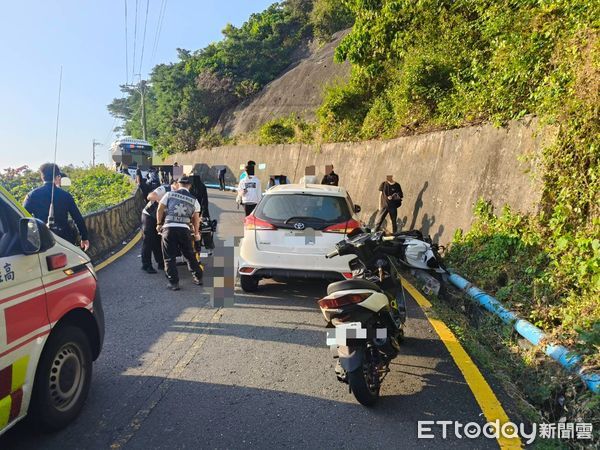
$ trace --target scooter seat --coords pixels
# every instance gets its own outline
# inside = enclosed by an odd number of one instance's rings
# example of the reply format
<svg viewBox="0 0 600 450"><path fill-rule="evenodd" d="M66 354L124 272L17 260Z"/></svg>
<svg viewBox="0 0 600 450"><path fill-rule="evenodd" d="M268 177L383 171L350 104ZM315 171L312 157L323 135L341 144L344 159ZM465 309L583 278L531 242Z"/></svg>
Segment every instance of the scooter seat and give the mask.
<svg viewBox="0 0 600 450"><path fill-rule="evenodd" d="M327 294L329 295L336 292L345 290L362 289L366 289L373 290L379 292L383 292L381 288L376 284L370 281L362 279L351 279L332 283L328 286L327 290Z"/></svg>

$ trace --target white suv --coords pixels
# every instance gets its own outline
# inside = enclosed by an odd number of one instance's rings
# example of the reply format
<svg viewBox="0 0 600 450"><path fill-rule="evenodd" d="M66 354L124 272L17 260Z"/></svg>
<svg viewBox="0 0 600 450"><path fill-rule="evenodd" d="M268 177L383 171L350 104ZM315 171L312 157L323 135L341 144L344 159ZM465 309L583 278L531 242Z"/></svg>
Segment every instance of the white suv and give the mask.
<svg viewBox="0 0 600 450"><path fill-rule="evenodd" d="M257 290L260 279L267 278L282 280L293 278L339 280L351 278L352 274L349 265L352 255L327 260L325 256L338 242L355 229L361 227L356 215L361 209L353 204L345 189L334 186L311 184L306 185L290 184L275 186L267 191L253 213L246 218L244 224L244 236L241 242L239 268L241 286L244 291L251 292Z"/></svg>

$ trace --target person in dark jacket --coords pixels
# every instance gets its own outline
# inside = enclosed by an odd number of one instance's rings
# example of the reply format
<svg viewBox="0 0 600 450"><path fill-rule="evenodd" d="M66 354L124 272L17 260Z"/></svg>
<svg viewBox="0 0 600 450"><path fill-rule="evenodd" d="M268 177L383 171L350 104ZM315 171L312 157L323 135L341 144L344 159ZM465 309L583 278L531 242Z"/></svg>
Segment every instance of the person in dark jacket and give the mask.
<svg viewBox="0 0 600 450"><path fill-rule="evenodd" d="M403 193L400 184L395 181L394 180L392 175L388 175L386 180L380 185L379 190L380 191L379 210L376 220L376 225L375 229L376 231L380 229L385 218L389 214L392 224L393 233L397 233L397 209L401 206L403 198Z"/></svg>
<svg viewBox="0 0 600 450"><path fill-rule="evenodd" d="M333 170L333 165L330 165L326 167L326 174L323 178L321 182L321 184L334 186L338 186L339 181L339 177Z"/></svg>
<svg viewBox="0 0 600 450"><path fill-rule="evenodd" d="M218 175L220 189L221 191L225 190L225 178L227 170L226 167L219 168Z"/></svg>
<svg viewBox="0 0 600 450"><path fill-rule="evenodd" d="M38 219L45 223L48 223L48 219L52 195L54 195L54 224L51 229L57 235L73 244L76 244L76 234L71 228L69 222L69 215L73 219L81 237L80 247L86 252L90 245L88 235L88 231L83 218L71 194L60 188L60 179L66 175L62 173L56 164L46 163L41 166L39 170L43 185L31 191L26 197L23 205L28 212Z"/></svg>

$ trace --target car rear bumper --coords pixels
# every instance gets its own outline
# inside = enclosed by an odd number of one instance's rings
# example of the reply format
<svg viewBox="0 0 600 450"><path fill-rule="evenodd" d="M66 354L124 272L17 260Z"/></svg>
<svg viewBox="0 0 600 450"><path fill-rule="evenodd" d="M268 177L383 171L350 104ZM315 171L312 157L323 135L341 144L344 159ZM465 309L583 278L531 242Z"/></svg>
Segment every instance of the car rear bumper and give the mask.
<svg viewBox="0 0 600 450"><path fill-rule="evenodd" d="M332 281L336 281L345 279L341 272L325 271L303 270L280 269L266 268L258 269L251 274L253 275L262 278L285 279L283 278L296 279L316 279Z"/></svg>
<svg viewBox="0 0 600 450"><path fill-rule="evenodd" d="M267 252L258 250L254 242L243 238L240 247L240 251L238 271L241 275L252 275L264 278L289 278L314 279L341 280L347 278L350 273L349 262L353 257L352 255L326 259L324 254L300 254Z"/></svg>

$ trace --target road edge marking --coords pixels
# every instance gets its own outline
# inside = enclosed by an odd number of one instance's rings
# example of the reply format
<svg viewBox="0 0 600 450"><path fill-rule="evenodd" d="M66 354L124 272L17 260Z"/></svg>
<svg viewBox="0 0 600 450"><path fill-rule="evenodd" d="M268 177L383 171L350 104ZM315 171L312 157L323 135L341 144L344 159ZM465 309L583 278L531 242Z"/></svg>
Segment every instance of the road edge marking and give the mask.
<svg viewBox="0 0 600 450"><path fill-rule="evenodd" d="M123 247L123 248L111 256L94 267L97 272L101 270L128 252L138 243L142 236L141 230Z"/></svg>
<svg viewBox="0 0 600 450"><path fill-rule="evenodd" d="M431 317L428 311L433 305L410 283L405 278L401 277L403 286L415 300L436 332L462 374L474 397L487 421L492 423L498 420L501 425L511 421L492 389L487 382L477 366L460 343L454 334L443 321ZM519 438L511 438L499 437L497 441L501 449L520 449L524 446Z"/></svg>

